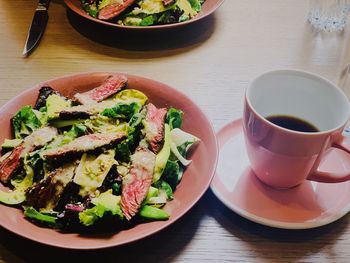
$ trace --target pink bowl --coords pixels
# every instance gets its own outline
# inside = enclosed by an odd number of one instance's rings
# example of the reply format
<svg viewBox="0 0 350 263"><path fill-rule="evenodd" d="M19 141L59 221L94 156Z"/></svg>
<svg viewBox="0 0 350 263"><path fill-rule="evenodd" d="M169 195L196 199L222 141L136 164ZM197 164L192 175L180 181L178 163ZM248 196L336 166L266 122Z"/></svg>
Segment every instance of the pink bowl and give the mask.
<svg viewBox="0 0 350 263"><path fill-rule="evenodd" d="M21 210L0 204L0 222L1 226L23 237L45 244L58 247L73 249L94 249L110 247L128 243L151 235L170 225L186 213L200 198L205 192L209 186L214 174L218 157L218 149L215 134L209 121L200 108L189 98L177 90L159 82L137 76L127 75L129 80L129 87L141 90L148 96L150 101L159 107L167 107L171 106L184 110L184 116L183 129L195 135L202 140L191 156L193 162L186 170L182 180L175 192L175 198L166 205L164 209L171 214L170 220L144 223L122 231L99 234L83 235L75 233L63 233L56 230L40 227L26 220ZM67 76L47 81L25 91L9 101L0 110L0 122L3 127L0 131L0 143L6 138L11 138L10 119L21 107L28 104L33 105L37 97L39 88L46 83L68 97L75 93L88 90L100 84L109 73L103 73L87 73Z"/></svg>
<svg viewBox="0 0 350 263"><path fill-rule="evenodd" d="M192 19L184 22L171 24L151 26L124 26L114 23L94 18L89 15L82 9L80 0L64 0L67 7L79 15L85 18L100 24L117 28L127 29L129 30L131 29L143 31L150 30L156 30L167 29L186 25L195 22L204 18L208 16L213 13L216 9L220 7L225 0L206 0L203 5L200 13Z"/></svg>

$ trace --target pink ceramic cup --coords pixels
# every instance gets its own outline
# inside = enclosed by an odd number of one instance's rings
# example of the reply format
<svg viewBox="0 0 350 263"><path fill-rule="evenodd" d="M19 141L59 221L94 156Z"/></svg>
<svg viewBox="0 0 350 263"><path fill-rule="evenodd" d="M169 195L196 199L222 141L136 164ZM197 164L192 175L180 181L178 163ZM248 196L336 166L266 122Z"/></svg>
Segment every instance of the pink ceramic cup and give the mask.
<svg viewBox="0 0 350 263"><path fill-rule="evenodd" d="M345 172L323 171L319 169L320 164L328 158L330 151L336 151L345 167L350 167L350 139L343 136L342 132L349 118L350 108L347 98L343 92L329 81L317 75L301 71L291 70L278 70L263 74L255 79L246 90L244 107L243 126L248 156L250 160L252 169L258 178L267 185L278 188L287 188L295 186L307 179L321 182L334 183L350 180L350 170ZM284 115L297 117L310 123L317 127L319 131L313 132L302 132L283 128L272 123L265 118L277 115Z"/></svg>

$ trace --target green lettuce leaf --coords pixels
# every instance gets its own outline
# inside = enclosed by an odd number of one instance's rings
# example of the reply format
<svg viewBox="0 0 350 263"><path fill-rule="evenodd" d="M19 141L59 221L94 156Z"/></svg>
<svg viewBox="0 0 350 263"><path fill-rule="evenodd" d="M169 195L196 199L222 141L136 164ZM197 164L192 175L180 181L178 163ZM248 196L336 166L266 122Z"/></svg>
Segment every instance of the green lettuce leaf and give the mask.
<svg viewBox="0 0 350 263"><path fill-rule="evenodd" d="M131 152L129 148L128 142L125 139L123 142L119 143L116 147L116 156L117 160L123 162L128 163L130 160Z"/></svg>
<svg viewBox="0 0 350 263"><path fill-rule="evenodd" d="M96 2L95 2L91 4L90 4L88 0L81 0L83 9L91 16L95 18L96 18L99 11L96 5Z"/></svg>
<svg viewBox="0 0 350 263"><path fill-rule="evenodd" d="M175 190L178 183L181 178L182 174L182 169L177 161L168 160L164 170L163 172L162 179L168 183L171 186L172 190Z"/></svg>
<svg viewBox="0 0 350 263"><path fill-rule="evenodd" d="M127 121L129 121L132 117L135 114L139 111L141 107L138 103L133 102L129 104L123 103L118 103L113 107L104 109L101 113L101 115L111 118L119 118L124 119Z"/></svg>
<svg viewBox="0 0 350 263"><path fill-rule="evenodd" d="M156 21L156 16L150 15L142 19L141 23L140 21L140 26L148 26L153 25Z"/></svg>
<svg viewBox="0 0 350 263"><path fill-rule="evenodd" d="M82 212L79 213L79 219L82 224L86 226L90 226L94 224L99 218L101 218L107 213L111 214L120 218L121 219L123 218L123 214L121 209L120 206L120 196L116 196L112 194L112 189L109 189L109 190L103 193L102 193L97 197L92 199L92 201L91 201L95 206L91 208L87 209Z"/></svg>
<svg viewBox="0 0 350 263"><path fill-rule="evenodd" d="M168 200L172 200L174 198L173 193L172 186L171 188L170 184L163 180L160 180L154 185L158 188L164 190L165 194L166 193Z"/></svg>
<svg viewBox="0 0 350 263"><path fill-rule="evenodd" d="M35 130L41 127L41 123L31 106L27 105L29 106L25 106L18 111L15 116L11 119L13 132L16 139L20 139L25 137L32 133Z"/></svg>
<svg viewBox="0 0 350 263"><path fill-rule="evenodd" d="M188 1L190 4L193 10L197 11L195 12L200 12L201 10L201 4L200 0L188 0Z"/></svg>
<svg viewBox="0 0 350 263"><path fill-rule="evenodd" d="M62 142L60 146L64 144L66 144L70 142L76 138L86 134L87 129L86 126L83 125L79 123L76 123L75 125L74 123L70 130L64 133L64 137Z"/></svg>
<svg viewBox="0 0 350 263"><path fill-rule="evenodd" d="M167 113L166 117L166 121L169 125L171 130L175 128L180 128L182 124L183 115L183 111L174 108L170 108Z"/></svg>

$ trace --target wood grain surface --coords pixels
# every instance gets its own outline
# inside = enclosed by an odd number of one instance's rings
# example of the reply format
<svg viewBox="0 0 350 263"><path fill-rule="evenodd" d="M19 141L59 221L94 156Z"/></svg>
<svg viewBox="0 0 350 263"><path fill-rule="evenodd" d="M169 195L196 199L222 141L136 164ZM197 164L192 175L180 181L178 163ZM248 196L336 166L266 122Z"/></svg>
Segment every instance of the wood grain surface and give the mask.
<svg viewBox="0 0 350 263"><path fill-rule="evenodd" d="M317 73L344 87L348 86L341 74L350 57L349 36L349 25L343 33L316 33L307 22L308 0L227 0L213 16L187 27L159 33L133 33L101 27L66 11L62 0L53 0L49 10L49 22L44 36L39 46L29 58L22 58L22 52L27 32L37 1L20 0L14 1L2 0L0 11L0 106L26 88L45 80L68 74L90 71L116 71L139 75L161 81L184 92L201 106L213 123L216 130L242 114L242 100L245 88L255 76L271 69L288 68L297 68ZM209 190L198 204L180 220L168 228L146 239L121 247L95 251L69 251L44 246L19 237L1 228L0 233L0 262L195 262L350 262L350 219L349 215L327 226L312 230L292 231L269 228L247 221L229 210Z"/></svg>

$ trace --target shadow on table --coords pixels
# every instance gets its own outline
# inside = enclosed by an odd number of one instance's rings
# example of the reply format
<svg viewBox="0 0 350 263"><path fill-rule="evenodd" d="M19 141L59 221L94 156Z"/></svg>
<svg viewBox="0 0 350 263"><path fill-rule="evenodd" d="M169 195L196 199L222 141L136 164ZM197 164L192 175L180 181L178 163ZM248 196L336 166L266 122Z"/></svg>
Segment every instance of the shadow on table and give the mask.
<svg viewBox="0 0 350 263"><path fill-rule="evenodd" d="M160 232L136 242L122 246L109 248L106 249L81 251L77 250L69 250L51 247L28 240L13 234L0 227L0 261L15 263L24 262L75 262L79 263L96 262L116 262L121 263L125 262L129 263L134 262L150 263L159 262L169 262L175 259L192 239L198 229L199 221L192 218L198 213L198 205L175 223Z"/></svg>
<svg viewBox="0 0 350 263"><path fill-rule="evenodd" d="M176 55L180 52L184 52L201 44L210 38L215 28L215 17L212 15L197 22L180 27L166 29L160 31L156 30L146 30L142 31L136 30L131 30L109 27L89 20L80 16L68 9L67 10L67 16L69 21L73 28L85 37L95 42L112 47L126 50L139 51L151 51L176 50ZM162 56L154 52L153 51L149 56ZM172 54L166 53L167 56Z"/></svg>
<svg viewBox="0 0 350 263"><path fill-rule="evenodd" d="M269 227L254 223L244 218L233 212L220 202L215 196L211 190L207 195L208 199L207 201L210 207L209 212L210 216L214 218L219 224L234 236L244 242L250 249L251 253L255 254L257 258L264 259L270 259L277 258L296 261L305 257L319 253L327 246L326 252L333 256L331 247L335 242L349 226L350 217L346 216L339 220L331 224L318 228L302 230L286 230Z"/></svg>

